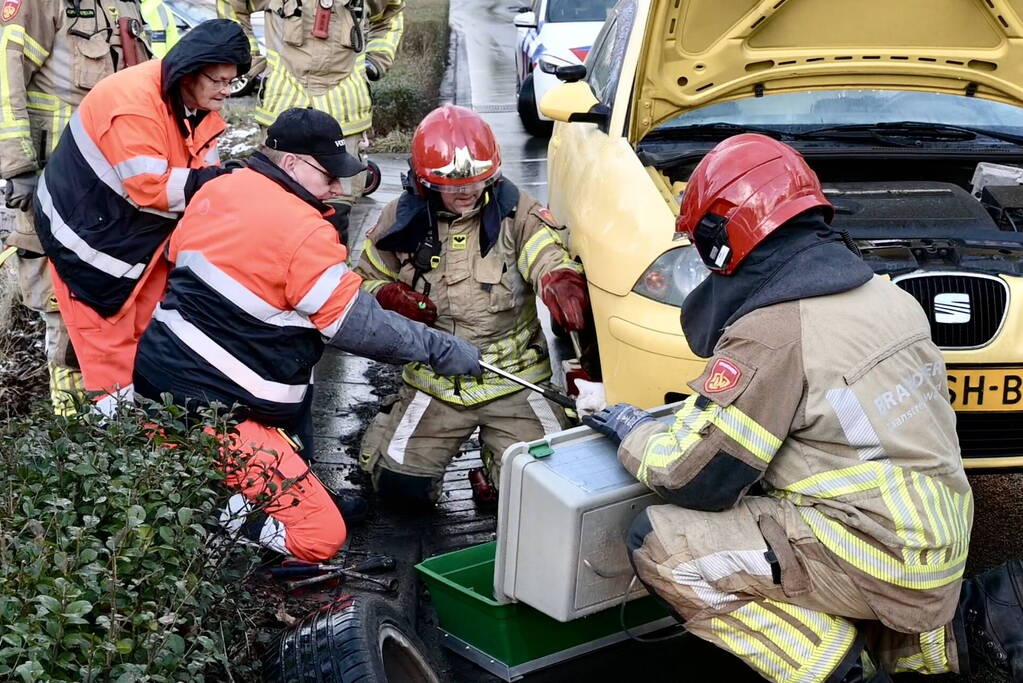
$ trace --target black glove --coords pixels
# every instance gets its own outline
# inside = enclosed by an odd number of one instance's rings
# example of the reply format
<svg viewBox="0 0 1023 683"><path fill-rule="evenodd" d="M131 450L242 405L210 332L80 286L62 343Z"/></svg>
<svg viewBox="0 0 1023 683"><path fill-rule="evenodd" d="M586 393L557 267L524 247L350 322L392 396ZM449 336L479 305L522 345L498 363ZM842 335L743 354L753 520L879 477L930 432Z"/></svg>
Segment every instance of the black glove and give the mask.
<svg viewBox="0 0 1023 683"><path fill-rule="evenodd" d="M584 416L582 420L585 425L606 436L618 445L639 425L655 419L651 414L628 403L619 403L615 405L607 407L592 415Z"/></svg>
<svg viewBox="0 0 1023 683"><path fill-rule="evenodd" d="M38 175L34 170L7 179L4 196L6 207L23 211L31 210L34 196L39 179Z"/></svg>
<svg viewBox="0 0 1023 683"><path fill-rule="evenodd" d="M368 81L377 81L383 76L381 68L371 59L367 58L365 67L366 73L366 77Z"/></svg>

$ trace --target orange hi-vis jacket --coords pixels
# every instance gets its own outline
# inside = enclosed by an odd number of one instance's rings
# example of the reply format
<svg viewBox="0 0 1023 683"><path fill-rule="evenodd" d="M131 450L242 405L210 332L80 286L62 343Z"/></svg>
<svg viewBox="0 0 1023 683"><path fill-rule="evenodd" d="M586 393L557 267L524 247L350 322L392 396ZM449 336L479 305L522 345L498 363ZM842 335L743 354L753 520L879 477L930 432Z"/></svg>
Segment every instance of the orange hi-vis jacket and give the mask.
<svg viewBox="0 0 1023 683"><path fill-rule="evenodd" d="M280 427L294 426L325 343L336 335L359 291L363 279L346 267L347 250L340 244L336 231L323 217L331 209L313 197L275 165L258 153L245 168L205 184L196 194L169 243L168 258L172 264L167 291L139 343L134 376L136 388L146 395L170 392L178 404L192 407L217 401L227 406L242 405L241 417Z"/></svg>
<svg viewBox="0 0 1023 683"><path fill-rule="evenodd" d="M74 296L104 316L113 316L129 301L156 254L177 223L191 192L210 175L199 170L219 164L217 138L227 126L216 112L207 112L194 129L176 114L163 80L163 60L153 60L109 76L90 91L72 118L45 169L37 191L36 227L42 244L56 271Z"/></svg>

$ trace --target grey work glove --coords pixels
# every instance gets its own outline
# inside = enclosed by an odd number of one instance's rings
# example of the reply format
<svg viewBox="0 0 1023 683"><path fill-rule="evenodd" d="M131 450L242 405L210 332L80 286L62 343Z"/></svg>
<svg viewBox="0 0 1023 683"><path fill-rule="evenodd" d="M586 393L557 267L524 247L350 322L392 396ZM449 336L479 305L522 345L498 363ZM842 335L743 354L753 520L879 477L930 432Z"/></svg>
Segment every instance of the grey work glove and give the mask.
<svg viewBox="0 0 1023 683"><path fill-rule="evenodd" d="M4 196L6 207L23 211L31 210L34 196L39 180L39 176L34 170L7 179Z"/></svg>
<svg viewBox="0 0 1023 683"><path fill-rule="evenodd" d="M480 352L475 346L458 338L438 331L381 307L373 295L360 290L338 332L326 343L342 350L378 361L399 364L417 361L429 364L438 374L480 376L483 369L479 366Z"/></svg>
<svg viewBox="0 0 1023 683"><path fill-rule="evenodd" d="M655 418L647 412L627 403L619 403L582 418L583 423L612 440L618 446L636 427Z"/></svg>

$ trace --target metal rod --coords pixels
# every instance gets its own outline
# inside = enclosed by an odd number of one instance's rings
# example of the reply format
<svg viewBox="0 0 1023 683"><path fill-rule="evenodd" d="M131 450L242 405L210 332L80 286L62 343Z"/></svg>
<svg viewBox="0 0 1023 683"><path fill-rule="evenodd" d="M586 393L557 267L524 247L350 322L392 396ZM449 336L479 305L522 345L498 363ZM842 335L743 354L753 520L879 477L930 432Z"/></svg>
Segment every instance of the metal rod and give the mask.
<svg viewBox="0 0 1023 683"><path fill-rule="evenodd" d="M564 407L575 409L575 401L570 397L561 393L546 389L488 363L480 361L480 366L484 369L527 388Z"/></svg>
<svg viewBox="0 0 1023 683"><path fill-rule="evenodd" d="M579 337L579 333L576 331L570 331L569 334L574 351L577 359L582 359L582 352L581 345Z"/></svg>

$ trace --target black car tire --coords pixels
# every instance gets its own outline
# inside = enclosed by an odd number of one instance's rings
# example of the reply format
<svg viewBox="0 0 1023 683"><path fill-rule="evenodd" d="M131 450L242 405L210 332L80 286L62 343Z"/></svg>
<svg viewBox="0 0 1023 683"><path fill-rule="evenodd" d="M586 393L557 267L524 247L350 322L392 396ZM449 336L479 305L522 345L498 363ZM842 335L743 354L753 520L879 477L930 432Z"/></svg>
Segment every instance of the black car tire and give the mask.
<svg viewBox="0 0 1023 683"><path fill-rule="evenodd" d="M367 171L365 185L361 196L369 196L379 188L382 179L381 175L381 171L378 165L371 160L366 159Z"/></svg>
<svg viewBox="0 0 1023 683"><path fill-rule="evenodd" d="M255 89L260 79L257 77L250 77L246 75L238 76L238 84L232 86L230 94L231 97L242 97L251 94Z"/></svg>
<svg viewBox="0 0 1023 683"><path fill-rule="evenodd" d="M354 597L343 598L312 613L282 634L264 660L264 680L273 683L311 682L322 683L440 683L424 653L425 649L392 600L369 594L360 594Z"/></svg>
<svg viewBox="0 0 1023 683"><path fill-rule="evenodd" d="M533 76L531 73L521 84L518 95L517 108L520 119L526 131L531 135L537 137L549 137L553 129L553 122L541 119L538 114L533 82Z"/></svg>

